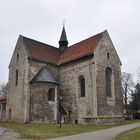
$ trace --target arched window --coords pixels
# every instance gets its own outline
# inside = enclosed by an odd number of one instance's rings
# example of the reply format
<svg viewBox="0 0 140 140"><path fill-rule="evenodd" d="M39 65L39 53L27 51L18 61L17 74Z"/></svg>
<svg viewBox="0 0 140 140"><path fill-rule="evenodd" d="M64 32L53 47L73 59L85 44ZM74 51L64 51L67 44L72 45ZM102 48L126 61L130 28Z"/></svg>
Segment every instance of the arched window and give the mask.
<svg viewBox="0 0 140 140"><path fill-rule="evenodd" d="M54 88L50 88L48 92L48 101L55 101L55 89Z"/></svg>
<svg viewBox="0 0 140 140"><path fill-rule="evenodd" d="M105 86L106 84L105 88L106 96L108 97L112 97L111 89L112 77L112 69L108 67L106 68L105 77L105 81L106 79L105 83L106 81Z"/></svg>
<svg viewBox="0 0 140 140"><path fill-rule="evenodd" d="M81 75L81 77L80 75L78 79L79 83L79 89L80 97L85 97L85 79L83 75Z"/></svg>

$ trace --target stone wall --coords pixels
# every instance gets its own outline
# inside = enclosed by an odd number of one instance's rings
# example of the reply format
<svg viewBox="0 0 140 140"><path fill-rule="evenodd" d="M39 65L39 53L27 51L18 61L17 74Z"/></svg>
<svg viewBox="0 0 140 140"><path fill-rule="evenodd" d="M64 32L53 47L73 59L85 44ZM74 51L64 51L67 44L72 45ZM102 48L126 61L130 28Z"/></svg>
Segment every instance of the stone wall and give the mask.
<svg viewBox="0 0 140 140"><path fill-rule="evenodd" d="M93 94L95 91L96 90L90 87L94 86L92 85L92 81L95 81L95 76L93 75L94 63L92 62L92 58L86 58L75 62L69 63L60 67L60 84L61 82L60 90L60 94L63 98L63 100L68 107L68 108L71 112L71 122L79 121L78 122L78 123L82 123L83 118L88 116L89 117L93 116L94 112L96 112L96 110L97 109L93 108ZM78 77L81 75L83 75L85 79L85 89L86 89L85 93L85 97L79 97L79 88Z"/></svg>
<svg viewBox="0 0 140 140"><path fill-rule="evenodd" d="M49 83L30 83L29 99L30 104L28 104L29 112L29 122L41 122L52 123L56 122L57 118L57 99L58 89L57 85L56 85ZM33 79L36 74L44 67L46 66L46 64L44 63L39 62L34 60L29 60L29 82ZM58 67L54 65L48 64L47 65L48 70L49 68L49 70L57 80L59 77ZM49 88L55 88L55 102L48 101L48 96L47 96Z"/></svg>
<svg viewBox="0 0 140 140"><path fill-rule="evenodd" d="M1 99L0 97L0 120L5 121L6 119L6 103L7 99Z"/></svg>
<svg viewBox="0 0 140 140"><path fill-rule="evenodd" d="M95 51L95 62L97 73L96 71L97 80L96 78L97 86L97 104L98 116L107 115L105 116L122 115L123 109L122 95L121 76L121 64L120 60L112 43L107 32L106 33L105 31L104 36L98 45L98 46ZM107 67L111 68L112 70L112 81L111 88L112 96L111 98L106 96L105 91L105 72ZM109 57L108 58L107 53L109 53Z"/></svg>
<svg viewBox="0 0 140 140"><path fill-rule="evenodd" d="M8 88L7 113L7 119L12 120L10 121L24 122L26 118L26 112L25 114L26 106L26 97L28 90L28 79L27 81L28 75L28 57L23 43L22 42L22 36L21 38L20 36L18 41L12 57L9 67L9 79ZM16 86L16 70L18 70L18 83ZM19 55L18 59L17 56L17 55Z"/></svg>
<svg viewBox="0 0 140 140"><path fill-rule="evenodd" d="M42 68L46 66L46 64L41 62L36 61L31 59L29 59L29 70L28 81L30 82L34 77L41 69Z"/></svg>
<svg viewBox="0 0 140 140"><path fill-rule="evenodd" d="M49 83L34 83L32 84L31 85L31 92L30 109L30 121L33 122L39 122L52 123L56 123L57 119L57 93L58 95L57 91L57 87L58 89L57 85ZM55 90L55 101L48 101L48 92L50 88L54 88Z"/></svg>

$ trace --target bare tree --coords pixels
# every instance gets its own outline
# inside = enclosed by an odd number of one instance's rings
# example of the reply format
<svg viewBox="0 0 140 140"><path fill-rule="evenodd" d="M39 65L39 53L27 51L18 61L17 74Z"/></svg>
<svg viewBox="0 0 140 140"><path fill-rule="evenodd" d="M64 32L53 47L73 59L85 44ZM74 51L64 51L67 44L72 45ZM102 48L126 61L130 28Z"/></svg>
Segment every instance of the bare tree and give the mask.
<svg viewBox="0 0 140 140"><path fill-rule="evenodd" d="M123 94L124 103L126 112L126 115L128 115L128 103L129 95L131 95L134 85L133 76L131 73L122 72L122 80Z"/></svg>
<svg viewBox="0 0 140 140"><path fill-rule="evenodd" d="M0 86L0 95L3 96L7 95L7 84L1 83Z"/></svg>

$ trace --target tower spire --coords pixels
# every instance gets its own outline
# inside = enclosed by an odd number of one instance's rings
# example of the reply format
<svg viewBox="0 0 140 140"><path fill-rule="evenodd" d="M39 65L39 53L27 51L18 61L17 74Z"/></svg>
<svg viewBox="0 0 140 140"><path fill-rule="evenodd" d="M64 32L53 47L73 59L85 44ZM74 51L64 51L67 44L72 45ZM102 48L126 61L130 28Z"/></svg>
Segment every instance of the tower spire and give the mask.
<svg viewBox="0 0 140 140"><path fill-rule="evenodd" d="M65 23L64 22L66 21L63 21L63 27L62 31L59 42L59 48L60 52L64 52L67 48L68 44L68 42L65 30Z"/></svg>

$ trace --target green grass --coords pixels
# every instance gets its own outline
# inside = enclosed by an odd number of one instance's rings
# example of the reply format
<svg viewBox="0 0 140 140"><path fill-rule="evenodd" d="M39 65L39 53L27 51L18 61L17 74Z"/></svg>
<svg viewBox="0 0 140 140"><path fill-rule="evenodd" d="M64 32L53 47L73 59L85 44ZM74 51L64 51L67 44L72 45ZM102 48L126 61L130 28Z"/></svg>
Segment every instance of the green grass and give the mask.
<svg viewBox="0 0 140 140"><path fill-rule="evenodd" d="M115 140L140 140L140 127L138 128L136 128L126 132L122 133L115 138Z"/></svg>
<svg viewBox="0 0 140 140"><path fill-rule="evenodd" d="M70 135L77 134L85 132L88 132L103 129L110 128L117 125L102 125L97 126L91 125L62 125L62 128L57 127L57 125L38 124L24 124L16 123L4 122L0 122L0 126L1 126L14 129L18 131L20 133L22 138L30 138L35 140L36 139L45 139L58 137ZM130 123L130 121L126 121L123 123L121 124L126 124Z"/></svg>

